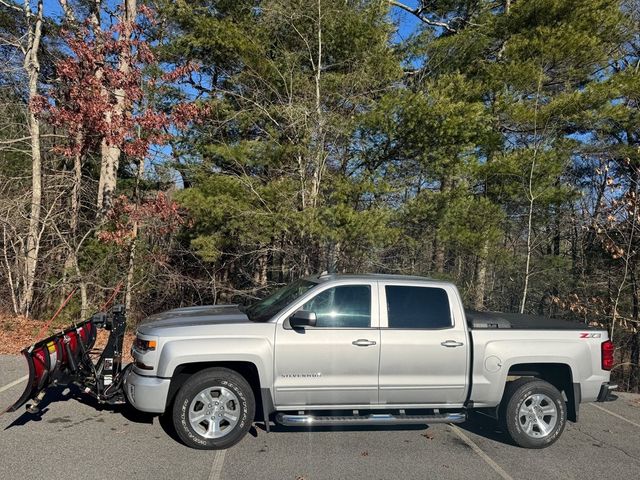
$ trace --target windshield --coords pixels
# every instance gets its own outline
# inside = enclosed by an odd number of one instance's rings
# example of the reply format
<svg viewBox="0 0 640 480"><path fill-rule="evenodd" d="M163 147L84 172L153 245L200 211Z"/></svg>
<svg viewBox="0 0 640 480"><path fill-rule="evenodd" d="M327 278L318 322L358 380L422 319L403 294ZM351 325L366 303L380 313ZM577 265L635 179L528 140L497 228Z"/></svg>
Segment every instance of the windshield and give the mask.
<svg viewBox="0 0 640 480"><path fill-rule="evenodd" d="M298 280L278 290L271 295L249 306L244 310L251 321L258 322L263 322L268 320L279 311L318 284L305 280Z"/></svg>

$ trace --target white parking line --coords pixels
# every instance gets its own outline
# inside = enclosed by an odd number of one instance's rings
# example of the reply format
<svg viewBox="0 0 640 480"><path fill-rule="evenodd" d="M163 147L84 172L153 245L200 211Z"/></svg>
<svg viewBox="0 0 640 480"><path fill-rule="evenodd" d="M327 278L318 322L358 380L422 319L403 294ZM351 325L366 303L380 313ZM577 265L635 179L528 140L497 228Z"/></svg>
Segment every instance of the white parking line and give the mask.
<svg viewBox="0 0 640 480"><path fill-rule="evenodd" d="M26 375L2 387L0 387L0 393L11 388L16 385L20 384L28 379L28 375Z"/></svg>
<svg viewBox="0 0 640 480"><path fill-rule="evenodd" d="M603 411L630 424L640 428L640 424L639 424L628 419L616 413L605 408L595 404L596 403L591 403L590 405Z"/></svg>
<svg viewBox="0 0 640 480"><path fill-rule="evenodd" d="M457 427L453 424L449 424L453 432L479 455L499 476L505 480L515 480L506 472L492 459L474 442Z"/></svg>
<svg viewBox="0 0 640 480"><path fill-rule="evenodd" d="M221 477L224 460L226 450L220 450L216 451L212 466L209 477L209 480L220 480Z"/></svg>

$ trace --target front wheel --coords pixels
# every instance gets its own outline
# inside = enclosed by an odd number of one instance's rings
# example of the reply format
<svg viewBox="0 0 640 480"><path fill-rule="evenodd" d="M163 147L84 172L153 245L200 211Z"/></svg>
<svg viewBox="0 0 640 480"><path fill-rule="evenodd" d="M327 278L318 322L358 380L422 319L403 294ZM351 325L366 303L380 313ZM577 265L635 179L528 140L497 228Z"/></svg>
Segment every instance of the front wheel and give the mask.
<svg viewBox="0 0 640 480"><path fill-rule="evenodd" d="M235 371L224 368L211 368L199 372L188 379L177 393L172 412L174 426L179 437L187 446L198 449L226 449L240 441L251 427L255 413L255 400L252 389L245 379Z"/></svg>
<svg viewBox="0 0 640 480"><path fill-rule="evenodd" d="M505 430L514 443L521 447L538 449L547 447L552 444L559 438L565 427L567 414L565 401L558 389L548 382L536 379L522 378L507 384L500 410L500 420Z"/></svg>

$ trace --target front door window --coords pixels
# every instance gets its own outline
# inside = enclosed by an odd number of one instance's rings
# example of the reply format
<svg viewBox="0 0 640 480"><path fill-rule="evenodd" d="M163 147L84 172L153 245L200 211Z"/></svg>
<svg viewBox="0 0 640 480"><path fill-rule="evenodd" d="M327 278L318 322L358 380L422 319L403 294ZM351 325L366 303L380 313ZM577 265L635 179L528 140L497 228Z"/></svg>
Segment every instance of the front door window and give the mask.
<svg viewBox="0 0 640 480"><path fill-rule="evenodd" d="M369 328L371 324L371 291L369 285L347 285L330 288L318 294L303 306L302 310L315 312L317 317L316 327L323 328Z"/></svg>

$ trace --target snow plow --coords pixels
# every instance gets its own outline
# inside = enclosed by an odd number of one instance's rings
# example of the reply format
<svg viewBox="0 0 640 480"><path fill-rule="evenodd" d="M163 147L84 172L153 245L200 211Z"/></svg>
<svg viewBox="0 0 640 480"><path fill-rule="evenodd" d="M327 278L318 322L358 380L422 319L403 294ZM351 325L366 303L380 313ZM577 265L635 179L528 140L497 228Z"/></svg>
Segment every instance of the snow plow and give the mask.
<svg viewBox="0 0 640 480"><path fill-rule="evenodd" d="M29 413L38 413L39 409L38 404L42 401L49 387L76 385L85 393L94 397L101 403L114 404L124 402L122 384L126 370L122 368L122 353L126 323L125 308L121 305L115 305L109 311L96 313L88 320L78 323L35 343L21 351L27 363L28 371L28 379L25 389L19 399L5 411L12 412L26 404ZM94 348L99 328L110 332L106 345L101 352L96 352Z"/></svg>

